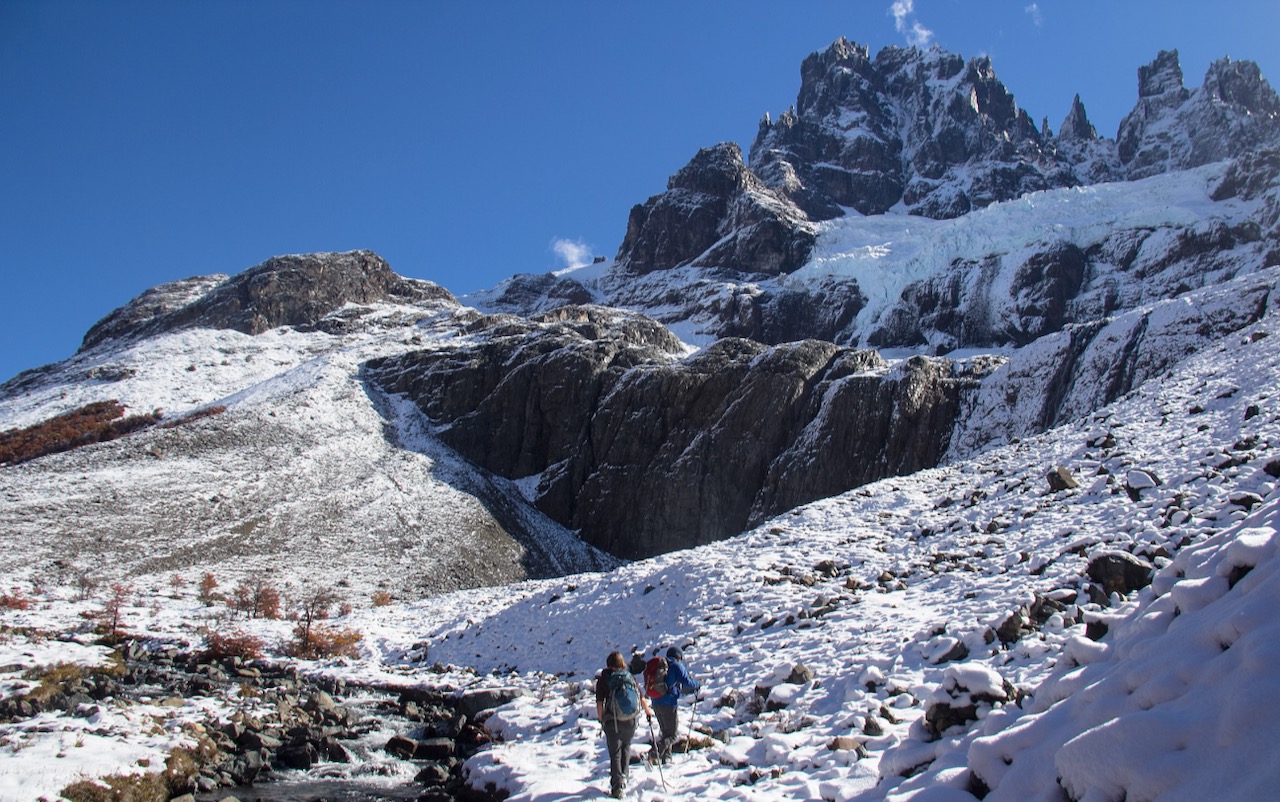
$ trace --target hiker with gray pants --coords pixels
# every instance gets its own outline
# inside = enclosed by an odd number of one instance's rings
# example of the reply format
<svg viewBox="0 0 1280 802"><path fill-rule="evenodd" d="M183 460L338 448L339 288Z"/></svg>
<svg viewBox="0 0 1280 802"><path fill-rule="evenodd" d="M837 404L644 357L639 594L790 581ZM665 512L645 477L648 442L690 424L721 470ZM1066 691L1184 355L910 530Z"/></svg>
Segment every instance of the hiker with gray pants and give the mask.
<svg viewBox="0 0 1280 802"><path fill-rule="evenodd" d="M628 779L631 747L639 716L642 712L652 720L652 715L648 701L640 692L634 676L627 669L627 665L621 653L615 650L608 655L605 668L599 673L596 683L596 711L604 732L610 765L610 791L614 798L621 798Z"/></svg>
<svg viewBox="0 0 1280 802"><path fill-rule="evenodd" d="M693 680L684 664L682 651L673 645L666 651L665 675L659 679L654 677L652 672L646 668L646 682L650 684L647 689L654 713L660 725L660 735L655 748L655 758L663 763L669 763L672 749L678 738L679 723L677 704L684 693L698 693L701 684Z"/></svg>

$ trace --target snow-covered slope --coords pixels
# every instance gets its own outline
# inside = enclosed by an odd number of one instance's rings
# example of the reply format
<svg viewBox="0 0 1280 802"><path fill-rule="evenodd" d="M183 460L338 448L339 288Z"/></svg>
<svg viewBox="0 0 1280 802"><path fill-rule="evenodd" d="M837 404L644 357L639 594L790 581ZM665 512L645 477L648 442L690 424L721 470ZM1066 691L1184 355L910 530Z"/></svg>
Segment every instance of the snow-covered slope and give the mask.
<svg viewBox="0 0 1280 802"><path fill-rule="evenodd" d="M0 699L9 702L59 662L106 664L85 620L105 603L90 587L128 580L124 627L159 644L199 648L216 632L258 634L275 657L326 677L420 688L511 686L527 692L486 720L497 742L466 764L471 783L523 801L592 796L603 768L589 680L608 652L683 648L710 695L696 706L697 746L664 775L638 770L642 799L1098 800L1255 799L1279 781L1274 670L1280 504L1280 325L1273 296L1280 279L1280 162L1271 89L1251 70L1218 63L1214 85L1191 93L1167 53L1144 74L1130 150L1105 159L1079 107L1055 144L1032 128L983 61L901 51L885 58L928 66L941 97L973 95L971 108L929 102L924 127L902 152L915 167L942 158L946 180L920 188L923 206L906 200L919 175L904 175L879 216L804 217L790 202L825 205L801 184L849 168L752 176L735 145L704 150L670 192L641 207L619 260L556 276L520 277L468 300L496 316L461 307L439 286L402 279L372 252L279 257L234 277L195 278L163 286L104 318L76 356L0 386L0 431L30 426L96 401L117 400L137 414L163 408L164 422L115 440L0 468ZM942 465L806 504L720 543L621 565L535 510L537 476L494 477L444 445L443 426L519 466L588 417L564 413L565 399L582 399L587 413L611 383L585 384L553 365L486 354L603 355L610 380L671 364L710 372L718 349L690 358L658 326L591 302L652 314L695 347L732 334L777 343L808 337L894 349L862 360L868 374L949 360L899 359L916 353L978 355L943 423L954 428ZM258 704L229 693L183 700L116 700L0 720L0 798L50 798L75 777L144 770L203 727ZM311 663L284 657L292 622L242 618L194 591L206 571L223 584L265 577L296 607L306 589L333 586L351 608L337 624L362 633L359 657ZM692 431L669 456L715 449L714 459L744 461L743 441L763 437L769 413L724 431ZM1036 173L987 193L1004 166L1063 158L1095 179L1126 167L1142 180L1053 189L1085 178ZM712 408L748 408L671 370L671 394L644 396L639 412L679 410L677 390ZM802 467L831 410L820 404L815 422L778 461L792 484L828 487ZM750 355L741 370L770 372L779 352L836 353L828 342L777 348L729 341L717 348ZM825 122L859 152L866 120L814 97ZM653 471L637 470L627 488L660 521ZM662 221L710 225L669 253ZM951 155L929 151L946 133L983 135ZM377 768L407 783L415 768L390 762ZM530 470L572 471L572 453ZM859 87L842 61L831 86ZM765 138L781 141L801 120L790 117ZM867 53L846 46L840 58L867 67ZM627 351L624 329L657 357ZM1022 144L1010 155L1000 145L1012 131ZM930 206L940 220L904 214ZM1106 577L1113 563L1135 576ZM361 771L329 764L328 776Z"/></svg>
<svg viewBox="0 0 1280 802"><path fill-rule="evenodd" d="M345 335L281 328L251 336L227 329L187 329L95 347L36 377L0 403L0 429L26 426L97 400L117 399L134 412L162 408L169 423L124 438L4 468L0 515L7 537L1 565L7 578L62 584L110 565L120 578L207 570L228 579L265 571L284 586L343 583L357 599L379 589L404 598L615 564L527 505L514 486L477 471L437 442L417 410L363 382L361 368L371 358L453 342L465 322L454 309L385 305L342 309L334 317L357 321ZM184 415L210 409L222 412L183 423Z"/></svg>
<svg viewBox="0 0 1280 802"><path fill-rule="evenodd" d="M598 573L529 582L381 608L362 605L337 623L365 634L360 659L303 665L331 676L409 686L516 686L529 693L495 712L486 725L500 740L467 764L473 785L494 784L519 801L578 797L603 786L607 774L588 680L611 649L647 651L678 643L707 691L705 700L683 711L710 740L658 774L636 765L635 781L644 799L965 800L988 789L987 799L1197 799L1210 787L1217 799L1246 800L1280 780L1272 754L1277 732L1273 609L1279 603L1280 449L1280 319L1272 312L1245 329L1207 344L1197 354L1089 417L948 466L885 481L797 509L735 539ZM198 644L207 607L156 578L125 618L134 630ZM35 779L55 757L40 744L72 739L90 725L79 719L54 717L22 735L30 761L2 761L14 788L51 788ZM1149 588L1107 595L1086 573L1094 558L1119 551L1150 562L1157 572ZM80 608L69 589L46 587L44 608L0 613L6 625L73 628ZM19 635L0 654L11 670L60 658ZM236 625L274 641L287 630L286 623L257 619ZM1052 490L1045 474L1061 465L1080 482L1074 489ZM188 706L168 713L172 743L182 742L180 723L198 712ZM98 724L127 746L127 714ZM117 770L145 750L137 744L122 751ZM86 771L109 771L106 761L85 762ZM165 602L148 613L147 593ZM7 724L0 738L18 737Z"/></svg>
<svg viewBox="0 0 1280 802"><path fill-rule="evenodd" d="M610 649L682 647L712 696L698 708L698 723L725 739L675 765L673 798L967 799L969 755L977 778L1002 799L1054 798L1057 775L1073 799L1199 799L1196 789L1214 787L1221 799L1244 799L1279 779L1268 752L1277 735L1267 612L1280 600L1275 528L1280 521L1280 411L1274 391L1280 367L1275 315L1253 329L1222 340L1167 375L1088 419L949 467L884 482L802 508L727 543L638 563L608 574L522 585L478 608L455 596L406 612L399 625L429 644L429 660L525 673L502 681L534 684L540 694L499 713L494 726L510 741L474 762L473 777L500 781L518 800L576 793L600 771L585 680ZM1007 681L1027 695L1020 707L997 703L979 729L956 728L933 740L920 721L928 708ZM1153 587L1122 598L1090 595L1084 574L1091 557L1117 550L1144 556L1160 569ZM1054 492L1044 475L1061 464L1082 482L1078 489ZM1025 635L1006 645L996 635L1013 614L1027 617ZM781 682L798 662L813 670L814 681L791 686ZM1085 636L1088 621L1106 621L1112 632L1096 643ZM765 686L781 709L762 713L752 699ZM1236 744L1242 760L1228 768L1214 758L1228 744ZM828 748L839 737L852 737L868 753ZM659 798L656 775L640 775L649 795ZM967 657L943 662L963 642ZM408 623L440 611L439 623Z"/></svg>

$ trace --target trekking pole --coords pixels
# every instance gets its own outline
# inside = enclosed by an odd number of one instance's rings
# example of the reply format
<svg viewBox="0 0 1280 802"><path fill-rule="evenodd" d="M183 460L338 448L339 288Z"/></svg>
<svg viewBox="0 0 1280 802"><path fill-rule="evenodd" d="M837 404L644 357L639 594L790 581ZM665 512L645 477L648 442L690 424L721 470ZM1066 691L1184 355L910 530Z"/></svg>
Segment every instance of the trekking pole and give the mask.
<svg viewBox="0 0 1280 802"><path fill-rule="evenodd" d="M648 725L651 737L653 763L657 766L664 792L669 792L666 782L661 760L657 753L658 749L658 742L654 730L652 713L647 714Z"/></svg>
<svg viewBox="0 0 1280 802"><path fill-rule="evenodd" d="M690 717L688 731L685 747L686 759L690 753L692 748L692 736L694 721L696 715L697 693L691 697Z"/></svg>

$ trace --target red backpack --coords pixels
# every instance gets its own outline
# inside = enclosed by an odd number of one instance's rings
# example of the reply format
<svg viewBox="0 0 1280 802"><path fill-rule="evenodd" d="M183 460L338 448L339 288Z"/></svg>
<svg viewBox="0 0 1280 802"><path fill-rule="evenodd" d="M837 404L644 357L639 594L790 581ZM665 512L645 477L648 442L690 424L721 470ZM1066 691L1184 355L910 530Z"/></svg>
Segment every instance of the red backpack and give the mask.
<svg viewBox="0 0 1280 802"><path fill-rule="evenodd" d="M665 696L669 690L667 682L668 667L666 658L656 656L646 661L643 677L648 698L656 699Z"/></svg>

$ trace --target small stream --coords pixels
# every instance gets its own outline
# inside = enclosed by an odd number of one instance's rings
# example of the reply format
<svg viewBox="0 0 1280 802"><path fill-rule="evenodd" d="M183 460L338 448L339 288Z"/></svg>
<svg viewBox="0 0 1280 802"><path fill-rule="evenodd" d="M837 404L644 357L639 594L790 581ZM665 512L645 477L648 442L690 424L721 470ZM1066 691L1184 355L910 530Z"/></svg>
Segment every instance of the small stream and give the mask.
<svg viewBox="0 0 1280 802"><path fill-rule="evenodd" d="M350 755L350 762L321 762L306 770L265 770L253 784L221 788L196 794L197 802L220 802L230 796L242 802L362 802L378 800L419 800L429 789L414 778L423 765L419 762L398 759L388 754L384 748L390 738L398 734L421 737L424 726L401 715L395 694L363 689L351 689L353 693L341 700L342 706L358 713L362 721L377 723L357 739L341 741ZM434 793L432 799L447 798Z"/></svg>

